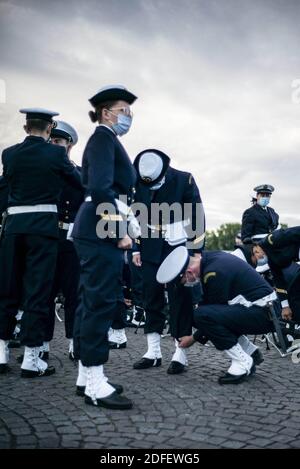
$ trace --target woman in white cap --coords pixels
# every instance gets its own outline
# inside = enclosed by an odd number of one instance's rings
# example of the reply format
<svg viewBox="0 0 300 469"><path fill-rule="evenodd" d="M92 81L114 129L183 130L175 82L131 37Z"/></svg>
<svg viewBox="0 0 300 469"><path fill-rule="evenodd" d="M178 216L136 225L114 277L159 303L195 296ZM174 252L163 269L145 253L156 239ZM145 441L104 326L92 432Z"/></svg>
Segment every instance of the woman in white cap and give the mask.
<svg viewBox="0 0 300 469"><path fill-rule="evenodd" d="M83 395L87 404L115 409L128 409L132 407L132 402L120 394L123 390L122 386L109 383L104 373L103 364L107 362L109 353L108 331L112 324L121 294L121 279L123 263L123 251L131 248L132 242L128 235L120 232L122 217L117 209L116 200L121 196L125 196L130 204L136 177L135 171L125 150L118 138L129 131L132 120L130 105L138 98L122 86L112 85L103 88L89 100L94 108L89 114L92 121L99 124L87 143L82 160L82 180L85 191L85 201L81 206L76 218L72 236L81 264L80 281L80 303L76 313L75 322L74 349L75 357L79 358L79 373L77 381L77 393ZM107 224L109 229L105 231Z"/></svg>

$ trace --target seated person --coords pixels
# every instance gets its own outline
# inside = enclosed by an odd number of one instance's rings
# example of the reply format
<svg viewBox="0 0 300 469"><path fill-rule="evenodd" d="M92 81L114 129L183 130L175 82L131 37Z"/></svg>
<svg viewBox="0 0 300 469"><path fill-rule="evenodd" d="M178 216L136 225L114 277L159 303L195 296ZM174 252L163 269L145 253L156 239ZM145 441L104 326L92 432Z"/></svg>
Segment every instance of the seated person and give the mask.
<svg viewBox="0 0 300 469"><path fill-rule="evenodd" d="M255 364L259 364L262 360L259 350L244 336L248 334L262 334L274 331L274 326L270 314L270 308L274 308L276 314L280 316L280 304L272 287L247 263L231 254L219 251L204 252L198 257L190 257L185 247L181 246L175 249L163 262L157 274L157 282L162 283L179 282L187 286L202 284L203 295L199 305L192 310L185 310L186 321L191 321L198 330L194 336L186 336L178 338L181 347L186 348L197 340L202 343L210 340L218 350L224 351L232 361L227 373L219 378L219 384L241 383L248 375L255 373Z"/></svg>

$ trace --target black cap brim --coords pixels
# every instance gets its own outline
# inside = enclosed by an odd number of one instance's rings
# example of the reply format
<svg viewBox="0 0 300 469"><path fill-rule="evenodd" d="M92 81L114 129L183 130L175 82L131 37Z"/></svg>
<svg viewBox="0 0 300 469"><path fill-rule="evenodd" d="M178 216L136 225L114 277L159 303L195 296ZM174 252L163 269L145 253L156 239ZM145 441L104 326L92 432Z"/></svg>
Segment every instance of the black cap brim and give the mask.
<svg viewBox="0 0 300 469"><path fill-rule="evenodd" d="M72 137L68 133L56 128L53 128L51 132L51 138L55 138L55 137L59 138L63 138L69 141L70 142L72 142Z"/></svg>
<svg viewBox="0 0 300 469"><path fill-rule="evenodd" d="M117 101L121 100L126 102L130 105L138 98L132 93L127 90L118 88L112 88L105 90L101 91L91 98L90 97L89 101L94 107L103 102L110 101Z"/></svg>

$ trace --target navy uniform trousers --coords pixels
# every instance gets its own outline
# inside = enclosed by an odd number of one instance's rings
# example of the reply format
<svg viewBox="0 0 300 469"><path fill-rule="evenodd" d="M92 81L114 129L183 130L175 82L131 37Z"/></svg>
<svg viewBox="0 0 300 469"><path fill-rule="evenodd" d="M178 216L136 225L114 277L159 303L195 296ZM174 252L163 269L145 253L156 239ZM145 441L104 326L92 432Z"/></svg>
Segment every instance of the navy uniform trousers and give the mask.
<svg viewBox="0 0 300 469"><path fill-rule="evenodd" d="M112 326L113 329L124 329L127 325L127 310L124 298L125 297L132 300L132 304L139 307L143 308L143 286L142 273L140 267L135 266L132 261L132 255L131 251L127 251L128 265L124 261L122 284L122 297L119 298L117 307Z"/></svg>
<svg viewBox="0 0 300 469"><path fill-rule="evenodd" d="M248 308L242 305L210 304L200 306L194 310L194 325L198 330L197 334L211 341L218 350L227 350L237 344L238 339L241 335L254 334L262 334L274 331L274 327L273 323L270 319L268 308L256 306L251 306ZM280 304L276 300L273 304L277 315L280 316Z"/></svg>
<svg viewBox="0 0 300 469"><path fill-rule="evenodd" d="M30 347L42 346L44 339L44 333L49 312L49 301L54 275L57 252L57 239L41 235L27 234L6 234L1 241L1 264L2 262L0 285L0 339L9 340L12 336L14 328L16 312L21 304L24 311L21 322L21 344Z"/></svg>
<svg viewBox="0 0 300 469"><path fill-rule="evenodd" d="M124 329L127 325L127 311L125 301L125 288L128 288L128 279L127 275L128 271L126 273L126 266L124 258L124 250L122 254L123 256L122 269L121 288L118 288L117 293L117 298L118 298L112 325L111 324L112 329ZM127 286L126 284L127 281Z"/></svg>
<svg viewBox="0 0 300 469"><path fill-rule="evenodd" d="M298 271L288 288L288 296L289 304L293 314L293 319L296 323L300 324L300 271Z"/></svg>
<svg viewBox="0 0 300 469"><path fill-rule="evenodd" d="M127 254L128 258L128 265L130 272L130 283L131 293L133 305L143 308L143 280L141 268L134 265L132 261L132 252L128 250Z"/></svg>
<svg viewBox="0 0 300 469"><path fill-rule="evenodd" d="M79 305L76 311L74 330L74 348L75 358L79 358L84 366L88 367L101 365L107 362L109 355L109 346L107 337L109 326L110 328L116 313L116 306L122 297L122 289L123 251L120 249L111 241L74 239L74 243L80 262Z"/></svg>
<svg viewBox="0 0 300 469"><path fill-rule="evenodd" d="M66 337L69 339L73 338L75 312L78 306L78 292L80 269L79 261L73 242L65 239L65 233L61 233L60 229L60 239L58 245L58 253L52 291L50 302L50 310L46 330L45 341L50 342L53 338L55 323L55 299L61 291L65 299L64 306L65 332Z"/></svg>
<svg viewBox="0 0 300 469"><path fill-rule="evenodd" d="M159 265L144 261L141 266L143 278L143 292L144 308L146 312L146 319L144 329L144 334L156 332L162 334L165 323L166 317L163 311L165 304L164 285L157 283L156 276ZM172 337L177 338L191 334L192 326L192 321L189 320L190 316L183 313L186 310L192 311L192 302L191 289L174 283L169 283L167 287L170 312L170 332Z"/></svg>

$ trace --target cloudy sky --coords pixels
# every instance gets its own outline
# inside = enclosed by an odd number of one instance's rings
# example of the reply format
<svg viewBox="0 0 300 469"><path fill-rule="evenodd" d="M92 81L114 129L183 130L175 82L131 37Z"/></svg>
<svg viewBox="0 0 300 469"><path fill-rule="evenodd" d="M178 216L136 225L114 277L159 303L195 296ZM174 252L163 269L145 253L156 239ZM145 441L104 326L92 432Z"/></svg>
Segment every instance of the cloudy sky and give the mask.
<svg viewBox="0 0 300 469"><path fill-rule="evenodd" d="M263 183L273 184L276 188L271 204L280 215L280 221L291 226L300 224L300 186L299 182L300 148L300 0L73 0L62 1L20 0L0 0L0 150L23 139L23 116L17 112L21 107L38 106L58 110L61 119L69 122L78 130L80 141L73 151L72 159L80 163L85 144L94 127L88 117L89 105L88 100L102 85L122 83L140 98L133 106L134 120L130 133L121 139L132 159L142 150L148 147L161 149L170 156L174 167L192 172L199 186L206 212L208 229L216 228L227 222L240 222L243 211L249 206L254 186Z"/></svg>

